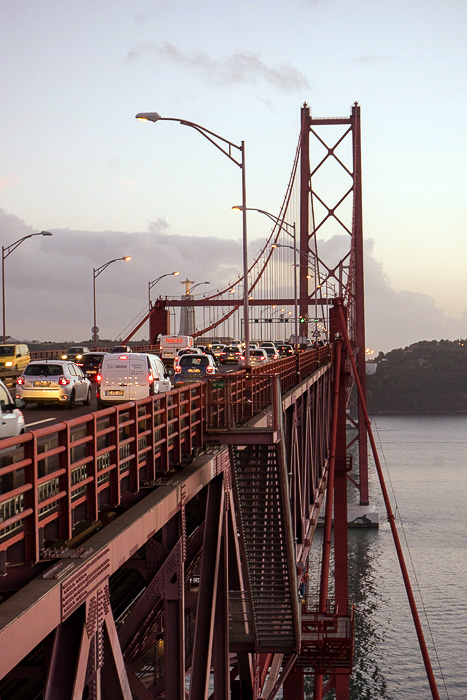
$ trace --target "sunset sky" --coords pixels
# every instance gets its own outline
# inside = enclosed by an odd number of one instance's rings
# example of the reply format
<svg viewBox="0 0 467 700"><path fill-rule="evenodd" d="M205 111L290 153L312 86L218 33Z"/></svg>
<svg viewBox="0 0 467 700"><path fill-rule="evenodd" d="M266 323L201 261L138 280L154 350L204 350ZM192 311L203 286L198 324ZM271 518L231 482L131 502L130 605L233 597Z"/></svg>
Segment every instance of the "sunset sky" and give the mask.
<svg viewBox="0 0 467 700"><path fill-rule="evenodd" d="M92 269L117 256L132 255L131 269L114 267L100 281L103 335L115 338L145 303L148 281L174 268L196 280L228 281L241 263L241 219L230 212L241 196L239 170L195 133L174 123L142 124L134 119L136 112L153 111L198 123L236 143L246 142L247 189L250 205L277 212L284 196L299 134L301 104L308 102L313 116L349 116L352 103L359 102L362 113L363 190L366 281L367 345L385 351L420 340L467 336L467 277L463 269L467 258L466 135L467 4L462 0L423 0L383 2L379 0L242 0L230 1L71 0L0 1L0 93L0 238L4 246L29 233L48 229L55 236L27 241L6 262L8 333L21 339L80 340L89 338L92 321ZM265 223L253 218L249 222L249 240L264 238L269 230ZM166 278L158 293L173 295L183 293L176 278Z"/></svg>

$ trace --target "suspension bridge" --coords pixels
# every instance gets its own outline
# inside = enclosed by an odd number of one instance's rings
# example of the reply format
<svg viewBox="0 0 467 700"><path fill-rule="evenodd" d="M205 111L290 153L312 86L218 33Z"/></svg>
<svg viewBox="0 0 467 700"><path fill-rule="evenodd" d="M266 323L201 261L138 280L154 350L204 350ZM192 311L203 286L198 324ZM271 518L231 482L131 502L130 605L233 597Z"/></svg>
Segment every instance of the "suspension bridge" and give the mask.
<svg viewBox="0 0 467 700"><path fill-rule="evenodd" d="M369 424L365 403L365 356L360 109L355 103L348 118L315 119L306 104L302 107L299 138L286 194L277 214L255 210L271 218L271 231L258 256L244 268L244 274L211 294L157 299L127 335L126 342L148 321L151 341L170 332L171 316L184 307L199 310L196 337L245 336L245 318L249 324L247 335L261 339L287 327L290 335L321 339L319 345L260 367L248 368L122 406L117 406L5 440L1 445L0 480L0 698L88 699L273 700L280 692L285 700L305 698L305 678L311 678L315 700L334 692L338 700L349 698L349 679L352 672L355 614L348 590L348 482L358 488L361 519L370 519L367 443ZM324 529L319 598L311 600L307 588L309 555L320 516ZM438 696L421 634L418 629L433 698ZM355 428L348 439L348 423Z"/></svg>

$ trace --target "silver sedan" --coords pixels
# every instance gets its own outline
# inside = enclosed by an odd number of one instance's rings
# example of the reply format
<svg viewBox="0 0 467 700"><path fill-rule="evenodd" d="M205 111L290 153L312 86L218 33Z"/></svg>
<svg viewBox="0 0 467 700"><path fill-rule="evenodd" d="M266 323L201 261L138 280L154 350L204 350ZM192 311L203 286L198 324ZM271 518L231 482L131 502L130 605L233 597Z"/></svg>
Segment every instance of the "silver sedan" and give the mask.
<svg viewBox="0 0 467 700"><path fill-rule="evenodd" d="M16 384L16 397L22 399L26 403L46 404L51 403L60 403L72 409L76 402L82 402L86 405L91 404L92 394L91 382L74 362L57 360L39 360L30 363L18 378Z"/></svg>

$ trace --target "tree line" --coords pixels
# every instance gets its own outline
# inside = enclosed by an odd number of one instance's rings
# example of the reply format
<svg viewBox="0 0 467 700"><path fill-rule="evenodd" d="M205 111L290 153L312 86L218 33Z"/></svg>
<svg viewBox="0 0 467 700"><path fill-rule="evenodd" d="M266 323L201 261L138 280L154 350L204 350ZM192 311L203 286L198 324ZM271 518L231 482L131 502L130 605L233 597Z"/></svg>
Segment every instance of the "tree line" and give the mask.
<svg viewBox="0 0 467 700"><path fill-rule="evenodd" d="M370 413L397 413L406 414L429 413L460 413L467 412L467 340L450 341L446 340L417 342L403 349L395 349L385 354L381 352L374 361L377 366L376 373L367 375L367 405Z"/></svg>

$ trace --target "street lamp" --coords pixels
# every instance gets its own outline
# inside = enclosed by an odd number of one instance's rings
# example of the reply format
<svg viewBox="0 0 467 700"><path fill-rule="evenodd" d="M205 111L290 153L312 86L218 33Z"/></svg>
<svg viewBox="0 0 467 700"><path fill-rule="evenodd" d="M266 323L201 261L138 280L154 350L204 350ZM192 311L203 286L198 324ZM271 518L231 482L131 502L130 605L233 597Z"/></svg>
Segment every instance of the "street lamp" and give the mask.
<svg viewBox="0 0 467 700"><path fill-rule="evenodd" d="M175 271L170 273L166 273L160 276L151 282L148 282L148 295L149 313L151 309L151 291L154 286L163 278L167 276L176 276L180 274L179 271Z"/></svg>
<svg viewBox="0 0 467 700"><path fill-rule="evenodd" d="M200 285L211 284L209 281L205 281L203 282L199 282L193 285L189 291L190 296L191 295L196 287Z"/></svg>
<svg viewBox="0 0 467 700"><path fill-rule="evenodd" d="M109 265L113 263L121 260L125 261L129 261L132 259L131 256L126 256L114 259L107 262L98 268L93 268L93 319L93 323L92 334L94 349L98 339L98 335L99 330L97 326L96 311L96 279Z"/></svg>
<svg viewBox="0 0 467 700"><path fill-rule="evenodd" d="M143 121L149 121L154 123L158 121L174 121L193 128L197 131L232 161L241 168L242 174L242 200L243 222L243 266L244 288L243 304L244 316L245 365L249 367L250 363L249 340L249 309L248 278L247 232L246 203L246 184L245 161L245 142L241 140L241 145L237 145L230 141L198 124L188 121L176 118L172 118L162 117L158 112L141 112L136 115L136 118ZM233 156L234 149L239 152L240 156L239 160Z"/></svg>
<svg viewBox="0 0 467 700"><path fill-rule="evenodd" d="M294 296L295 318L295 343L294 343L296 353L298 350L298 301L297 278L297 259L296 255L297 251L296 246L296 232L295 221L292 225L285 221L265 210L249 207L248 210L255 211L266 216L274 222L280 229L293 238L294 262ZM232 208L239 211L243 208L239 206L235 206ZM293 230L291 234L289 229Z"/></svg>
<svg viewBox="0 0 467 700"><path fill-rule="evenodd" d="M53 234L47 231L36 232L25 236L6 247L2 246L2 297L3 319L3 343L6 344L6 315L5 292L5 284L4 263L6 258L26 239L36 236L52 236Z"/></svg>

